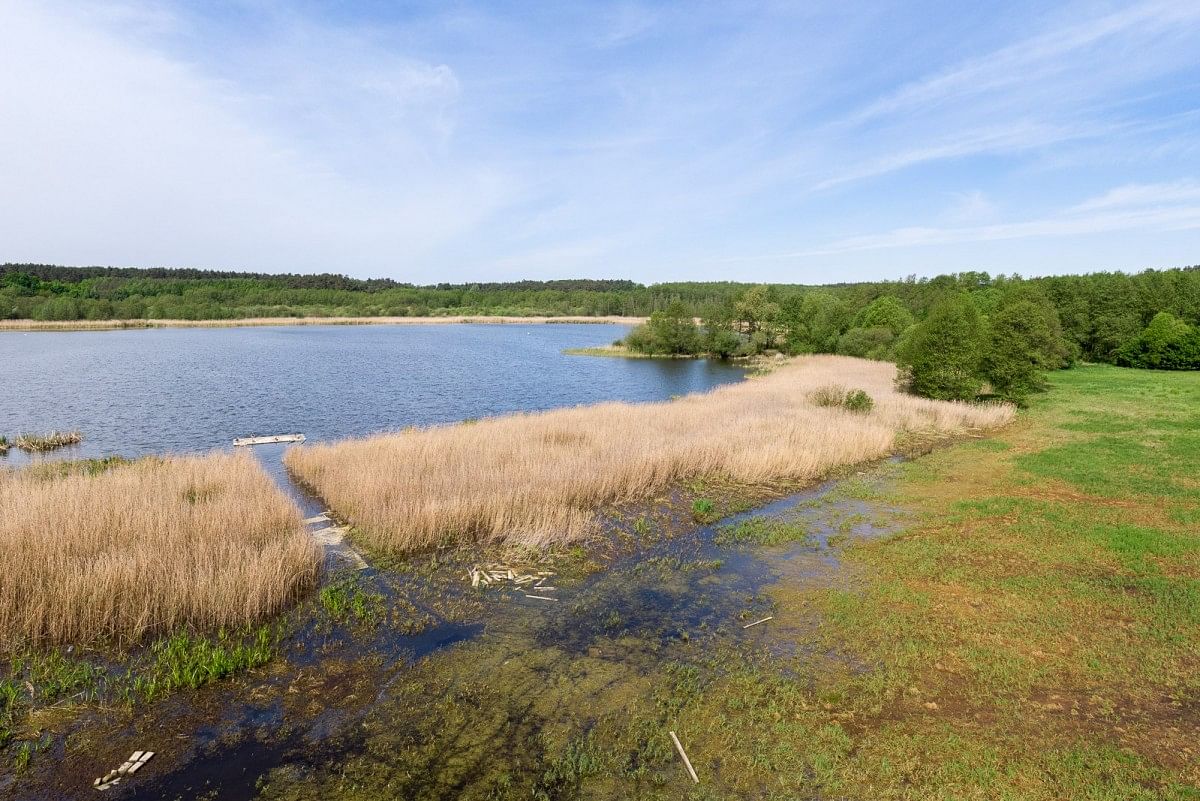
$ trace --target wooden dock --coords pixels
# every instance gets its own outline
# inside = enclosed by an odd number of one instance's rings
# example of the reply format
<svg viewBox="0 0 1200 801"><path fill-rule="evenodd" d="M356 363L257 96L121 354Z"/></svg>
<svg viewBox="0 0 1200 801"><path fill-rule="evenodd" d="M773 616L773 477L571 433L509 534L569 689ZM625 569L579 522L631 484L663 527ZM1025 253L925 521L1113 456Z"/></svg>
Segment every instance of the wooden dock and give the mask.
<svg viewBox="0 0 1200 801"><path fill-rule="evenodd" d="M285 434L281 435L236 438L232 441L234 446L248 446L264 444L298 442L304 442L306 438L304 434Z"/></svg>

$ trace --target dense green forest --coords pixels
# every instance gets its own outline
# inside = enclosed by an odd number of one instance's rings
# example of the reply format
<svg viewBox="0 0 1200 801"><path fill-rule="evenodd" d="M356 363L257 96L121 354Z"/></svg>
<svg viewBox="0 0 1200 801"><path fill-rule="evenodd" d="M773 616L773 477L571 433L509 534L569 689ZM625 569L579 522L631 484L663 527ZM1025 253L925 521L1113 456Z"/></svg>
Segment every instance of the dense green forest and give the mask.
<svg viewBox="0 0 1200 801"><path fill-rule="evenodd" d="M138 319L233 319L249 317L483 315L655 315L656 323L637 331L629 344L648 352L703 352L726 355L776 349L791 352L832 352L877 358L899 358L923 336L932 344L942 334L930 330L930 322L954 316L961 331L978 333L977 362L993 364L993 384L1001 371L995 333L1045 342L1040 362L1068 364L1077 359L1165 369L1200 369L1200 267L1033 278L970 272L926 278L813 286L789 284L759 285L731 282L664 283L647 286L624 280L571 280L417 286L386 279L359 280L340 275L257 274L186 269L148 269L7 264L0 266L0 319L69 320ZM680 326L681 319L703 318L703 326Z"/></svg>

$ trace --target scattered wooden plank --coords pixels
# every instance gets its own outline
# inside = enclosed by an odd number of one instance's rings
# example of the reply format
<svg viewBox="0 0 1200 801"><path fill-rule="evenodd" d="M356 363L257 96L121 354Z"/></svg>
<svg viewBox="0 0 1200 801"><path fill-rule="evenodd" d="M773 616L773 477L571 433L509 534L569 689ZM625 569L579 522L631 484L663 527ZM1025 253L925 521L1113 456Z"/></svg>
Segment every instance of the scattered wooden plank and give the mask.
<svg viewBox="0 0 1200 801"><path fill-rule="evenodd" d="M291 442L301 442L305 441L305 434L284 434L282 435L236 438L233 441L234 446L250 446L254 445Z"/></svg>
<svg viewBox="0 0 1200 801"><path fill-rule="evenodd" d="M744 624L743 629L747 629L749 628L770 620L773 619L773 616L768 616L761 619L745 625Z"/></svg>
<svg viewBox="0 0 1200 801"><path fill-rule="evenodd" d="M674 731L669 731L670 736L673 741L676 748L684 763L686 768L694 783L699 784L699 779L679 739Z"/></svg>
<svg viewBox="0 0 1200 801"><path fill-rule="evenodd" d="M535 595L525 594L525 597L528 598L549 601L557 601L558 599L552 597Z"/></svg>
<svg viewBox="0 0 1200 801"><path fill-rule="evenodd" d="M302 522L307 525L322 522L330 522L330 518L324 513L305 519Z"/></svg>

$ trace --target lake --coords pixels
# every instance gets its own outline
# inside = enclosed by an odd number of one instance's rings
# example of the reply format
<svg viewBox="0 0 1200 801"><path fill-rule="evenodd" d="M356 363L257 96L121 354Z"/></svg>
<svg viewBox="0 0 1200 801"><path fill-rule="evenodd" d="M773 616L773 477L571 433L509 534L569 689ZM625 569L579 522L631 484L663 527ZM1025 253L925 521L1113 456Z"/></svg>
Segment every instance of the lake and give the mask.
<svg viewBox="0 0 1200 801"><path fill-rule="evenodd" d="M596 324L448 324L403 326L313 326L0 333L0 434L67 429L82 430L85 442L53 453L73 458L229 449L234 437L299 432L312 441L344 438L392 429L613 400L657 401L739 380L743 369L705 360L647 360L564 355L563 349L607 344L628 332L624 326ZM14 448L0 464L21 464L29 459Z"/></svg>

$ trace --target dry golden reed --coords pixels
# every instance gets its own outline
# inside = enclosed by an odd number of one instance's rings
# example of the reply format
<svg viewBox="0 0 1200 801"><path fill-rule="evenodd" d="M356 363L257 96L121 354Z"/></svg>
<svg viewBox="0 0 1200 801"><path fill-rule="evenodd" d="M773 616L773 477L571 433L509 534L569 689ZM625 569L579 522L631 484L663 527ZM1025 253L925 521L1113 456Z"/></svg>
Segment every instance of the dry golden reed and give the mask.
<svg viewBox="0 0 1200 801"><path fill-rule="evenodd" d="M893 450L897 434L903 431L947 435L997 428L1013 419L1012 407L931 401L899 393L894 389L894 365L833 355L799 358L760 378L667 402L644 404L615 403L493 418L466 425L409 430L342 442L289 449L284 461L294 475L317 491L340 516L352 522L368 544L383 550L406 551L453 539L538 545L575 540L594 530L596 509L604 504L648 497L679 481L699 477L717 477L748 484L816 479L836 467L881 458ZM815 405L810 398L813 389L835 383L869 392L876 404L868 415Z"/></svg>
<svg viewBox="0 0 1200 801"><path fill-rule="evenodd" d="M321 559L319 548L304 530L297 510L249 455L214 455L140 460L93 475L81 471L65 475L35 470L0 470L0 550L4 555L4 569L0 573L0 649L9 650L31 644L127 642L182 626L204 629L249 624L275 614L316 582Z"/></svg>

